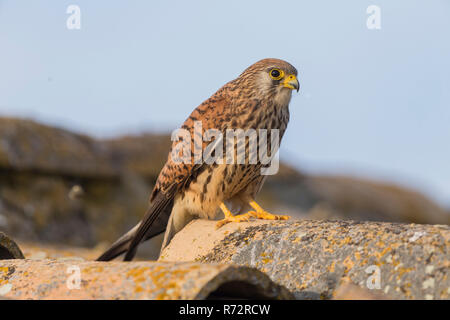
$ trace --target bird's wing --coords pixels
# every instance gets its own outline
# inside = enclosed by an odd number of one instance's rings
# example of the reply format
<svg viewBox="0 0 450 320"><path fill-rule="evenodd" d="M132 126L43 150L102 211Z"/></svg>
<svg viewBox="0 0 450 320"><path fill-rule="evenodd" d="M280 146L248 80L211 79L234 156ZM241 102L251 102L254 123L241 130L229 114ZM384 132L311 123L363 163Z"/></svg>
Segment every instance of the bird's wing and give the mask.
<svg viewBox="0 0 450 320"><path fill-rule="evenodd" d="M172 151L170 152L166 163L160 173L151 196L151 204L141 222L119 239L104 253L96 260L103 261L107 261L113 259L119 255L126 251L124 261L131 261L135 255L138 245L143 241L148 239L164 231L167 225L175 195L181 190L187 187L192 180L205 168L204 164L195 164L193 160L194 155L193 151L195 144L193 140L194 136L194 121L202 121L202 129L215 128L219 128L224 124L219 123L220 117L228 101L220 93L224 90L219 90L218 92L195 109L183 124L181 128L188 130L192 139L191 144L192 156L191 163L178 163L172 159ZM202 141L202 152L208 143ZM177 143L176 140L172 146L172 150Z"/></svg>

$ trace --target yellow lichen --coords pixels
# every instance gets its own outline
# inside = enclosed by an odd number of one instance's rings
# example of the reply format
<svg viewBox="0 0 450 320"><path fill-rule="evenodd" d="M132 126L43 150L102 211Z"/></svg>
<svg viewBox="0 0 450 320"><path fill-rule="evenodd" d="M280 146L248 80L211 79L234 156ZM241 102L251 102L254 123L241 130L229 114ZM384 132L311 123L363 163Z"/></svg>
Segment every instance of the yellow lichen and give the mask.
<svg viewBox="0 0 450 320"><path fill-rule="evenodd" d="M333 273L335 271L335 267L336 261L333 261L331 265L328 267L328 271L331 273Z"/></svg>
<svg viewBox="0 0 450 320"><path fill-rule="evenodd" d="M350 257L351 256L347 256L343 262L343 264L346 268L346 272L352 269L354 265L354 263Z"/></svg>

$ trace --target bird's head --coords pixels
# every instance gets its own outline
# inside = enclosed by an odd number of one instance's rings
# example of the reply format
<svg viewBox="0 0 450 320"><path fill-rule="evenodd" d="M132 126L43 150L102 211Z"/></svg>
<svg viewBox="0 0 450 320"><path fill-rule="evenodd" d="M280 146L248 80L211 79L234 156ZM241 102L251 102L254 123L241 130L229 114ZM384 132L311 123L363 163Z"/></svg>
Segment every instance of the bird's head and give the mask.
<svg viewBox="0 0 450 320"><path fill-rule="evenodd" d="M292 90L299 90L299 82L297 78L297 69L288 62L278 59L268 58L259 61L247 68L239 77L239 78L246 87L262 98L268 98L273 99L281 104L289 103L291 96Z"/></svg>

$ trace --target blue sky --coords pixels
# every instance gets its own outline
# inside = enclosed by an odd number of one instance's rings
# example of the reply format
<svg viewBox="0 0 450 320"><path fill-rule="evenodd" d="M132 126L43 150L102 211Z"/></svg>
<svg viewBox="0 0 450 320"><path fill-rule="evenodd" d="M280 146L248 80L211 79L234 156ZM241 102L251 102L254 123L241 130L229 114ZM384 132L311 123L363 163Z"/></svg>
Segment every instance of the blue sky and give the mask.
<svg viewBox="0 0 450 320"><path fill-rule="evenodd" d="M104 1L0 0L0 115L22 116L96 135L100 137L147 131L170 131L178 126L197 105L255 61L267 57L283 58L299 69L301 91L291 101L291 121L281 149L281 158L308 172L350 174L394 182L420 190L450 207L450 2L445 0L349 1L174 1ZM66 9L73 3L81 8L81 30L66 29ZM368 5L378 5L381 10L381 30L369 30L366 26Z"/></svg>

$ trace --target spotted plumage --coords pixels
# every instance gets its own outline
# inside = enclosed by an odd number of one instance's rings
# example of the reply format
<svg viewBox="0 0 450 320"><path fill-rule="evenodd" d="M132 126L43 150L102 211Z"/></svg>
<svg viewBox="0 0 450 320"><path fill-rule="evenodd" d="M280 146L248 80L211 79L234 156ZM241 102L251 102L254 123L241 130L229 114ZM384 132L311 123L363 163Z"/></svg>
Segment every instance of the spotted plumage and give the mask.
<svg viewBox="0 0 450 320"><path fill-rule="evenodd" d="M140 223L117 241L98 260L110 260L126 251L125 260L130 260L134 257L136 249L140 242L161 233L167 226L163 247L167 245L172 237L191 220L195 218L218 219L224 214L225 218L219 225L232 221L243 221L252 216L269 219L285 219L285 216L278 216L267 213L254 202L254 198L261 188L266 176L261 175L262 162L249 156L249 138L239 145L234 144L235 151L245 149L243 163L220 163L208 164L203 162L195 164L195 149L203 152L208 145L214 141L203 141L202 133L209 129L215 129L223 135L225 144L228 129L252 130L267 129L270 143L270 129L279 129L279 138L283 138L289 119L289 105L292 89L298 89L297 70L290 64L280 59L264 59L247 68L239 77L227 83L208 99L196 108L181 126L192 138L188 141L174 141L171 148L176 148L181 143L187 143L186 147L192 147L190 161L178 162L173 159L171 151L166 162L160 173L151 196L150 208ZM255 209L246 215L232 216L230 209L240 212L249 206ZM203 130L197 138L194 126L200 121Z"/></svg>

